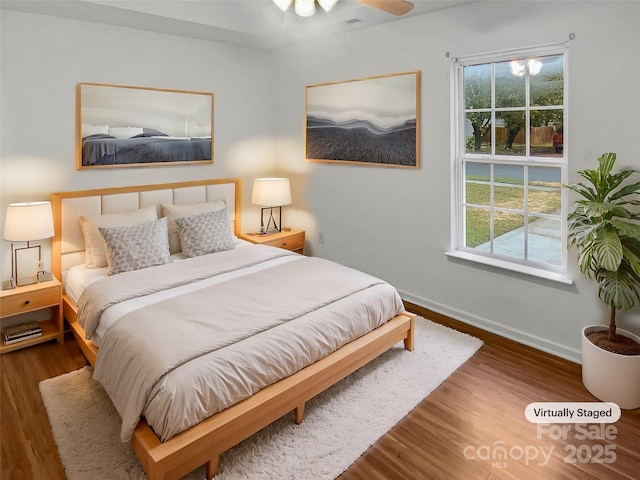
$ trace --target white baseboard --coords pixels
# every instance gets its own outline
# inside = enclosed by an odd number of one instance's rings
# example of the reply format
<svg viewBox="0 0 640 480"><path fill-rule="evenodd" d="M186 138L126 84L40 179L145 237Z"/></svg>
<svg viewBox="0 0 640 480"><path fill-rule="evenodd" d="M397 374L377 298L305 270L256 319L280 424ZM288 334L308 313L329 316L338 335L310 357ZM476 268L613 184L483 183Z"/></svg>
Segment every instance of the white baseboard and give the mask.
<svg viewBox="0 0 640 480"><path fill-rule="evenodd" d="M409 302L414 304L487 331L568 360L577 363L581 363L581 350L569 347L496 322L465 311L460 310L413 294L405 291L399 290L401 298Z"/></svg>

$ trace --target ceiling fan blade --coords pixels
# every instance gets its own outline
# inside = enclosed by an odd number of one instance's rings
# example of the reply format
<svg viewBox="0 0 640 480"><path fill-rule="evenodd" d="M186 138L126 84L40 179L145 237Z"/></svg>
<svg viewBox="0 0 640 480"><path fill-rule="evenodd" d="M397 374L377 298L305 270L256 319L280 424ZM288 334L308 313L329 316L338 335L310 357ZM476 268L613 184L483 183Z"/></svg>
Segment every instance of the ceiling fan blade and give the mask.
<svg viewBox="0 0 640 480"><path fill-rule="evenodd" d="M404 15L413 9L414 5L410 2L406 0L355 0L360 3L367 6L381 10L394 15L400 16Z"/></svg>

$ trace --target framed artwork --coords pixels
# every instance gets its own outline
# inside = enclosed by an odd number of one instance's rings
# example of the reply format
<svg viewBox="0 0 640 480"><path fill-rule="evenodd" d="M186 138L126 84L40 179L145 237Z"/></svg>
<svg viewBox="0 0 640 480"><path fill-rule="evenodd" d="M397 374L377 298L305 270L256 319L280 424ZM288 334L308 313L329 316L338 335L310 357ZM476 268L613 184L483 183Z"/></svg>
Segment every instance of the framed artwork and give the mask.
<svg viewBox="0 0 640 480"><path fill-rule="evenodd" d="M129 86L81 83L77 85L76 142L76 168L80 169L113 167L200 164L213 162L213 125L214 97L211 93Z"/></svg>
<svg viewBox="0 0 640 480"><path fill-rule="evenodd" d="M409 168L419 168L420 158L419 142L420 122L420 70L339 82L307 86L305 108L305 160L312 162L344 163Z"/></svg>

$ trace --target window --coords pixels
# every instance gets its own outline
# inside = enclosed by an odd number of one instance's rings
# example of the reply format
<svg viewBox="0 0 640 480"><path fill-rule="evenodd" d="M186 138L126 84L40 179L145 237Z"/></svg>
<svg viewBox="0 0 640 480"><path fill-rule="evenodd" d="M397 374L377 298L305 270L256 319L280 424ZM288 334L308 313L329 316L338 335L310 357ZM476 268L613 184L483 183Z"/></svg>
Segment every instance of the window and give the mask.
<svg viewBox="0 0 640 480"><path fill-rule="evenodd" d="M476 57L458 58L453 61L453 163L452 167L453 191L452 255L561 281L566 270L566 247L565 232L566 204L561 184L566 183L567 147L566 125L567 113L567 78L565 72L566 53L562 45Z"/></svg>

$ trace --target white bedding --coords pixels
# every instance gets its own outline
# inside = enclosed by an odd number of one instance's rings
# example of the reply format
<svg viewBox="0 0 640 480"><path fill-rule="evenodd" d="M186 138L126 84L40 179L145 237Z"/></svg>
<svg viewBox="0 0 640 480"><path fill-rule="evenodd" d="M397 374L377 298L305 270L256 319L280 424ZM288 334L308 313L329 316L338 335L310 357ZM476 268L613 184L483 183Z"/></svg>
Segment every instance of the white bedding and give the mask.
<svg viewBox="0 0 640 480"><path fill-rule="evenodd" d="M101 316L100 321L91 338L95 346L99 348L102 342L102 338L108 329L120 318L126 314L144 306L150 305L176 296L227 280L249 274L282 263L297 259L297 256L287 256L274 259L270 261L242 269L236 270L177 288L167 290L121 302L108 308ZM83 265L78 265L71 268L66 279L65 287L67 295L77 304L82 293L88 286L97 281L108 277L107 268L87 268ZM170 256L172 262L184 260L183 254L178 253ZM237 239L236 248L241 247L251 246L251 243Z"/></svg>
<svg viewBox="0 0 640 480"><path fill-rule="evenodd" d="M306 257L266 246L254 246L147 269L151 276L139 271L110 277L88 288L79 303L79 321L91 331L92 341L98 330L103 329L100 337L101 345L94 376L103 385L123 419L121 439L128 442L140 416L144 416L159 437L163 441L267 386L298 371L389 320L403 311L402 301L395 289L381 280L325 260ZM100 295L105 295L106 303L112 303L111 297L124 298L103 311L94 333L90 311ZM197 282L185 282L182 271L185 264L201 277L201 272L209 269L218 273ZM238 260L247 266L238 270L228 268ZM165 291L164 283L180 285ZM129 299L136 290L146 294ZM178 309L171 314L172 304Z"/></svg>
<svg viewBox="0 0 640 480"><path fill-rule="evenodd" d="M85 288L96 281L107 277L107 268L88 268L83 264L72 266L72 268L67 273L64 283L64 291L76 305Z"/></svg>
<svg viewBox="0 0 640 480"><path fill-rule="evenodd" d="M87 268L83 263L72 267L67 273L64 284L64 288L65 292L76 305L82 293L90 284L101 279L108 277L108 267L98 268ZM170 262L184 260L182 253L176 253L169 256Z"/></svg>
<svg viewBox="0 0 640 480"><path fill-rule="evenodd" d="M83 263L72 267L67 273L65 278L63 287L65 292L73 302L77 305L80 297L85 288L94 282L108 276L106 267L102 268L87 268ZM243 247L252 245L251 243L234 237L234 248ZM170 262L185 260L181 252L170 255Z"/></svg>

